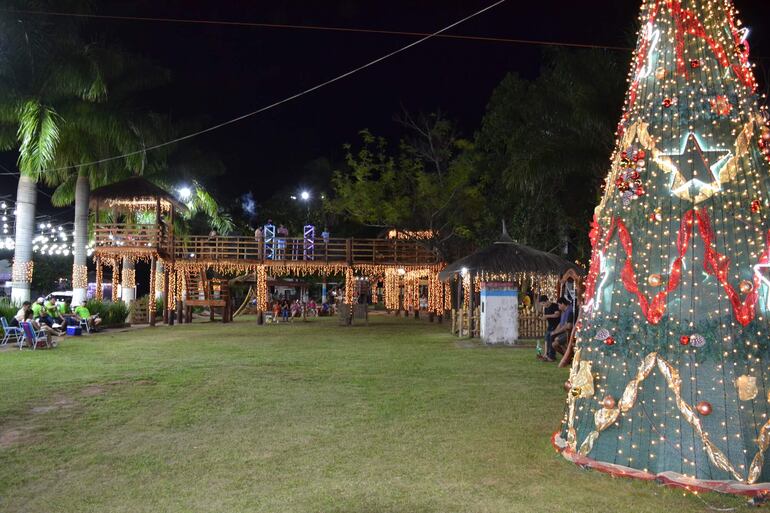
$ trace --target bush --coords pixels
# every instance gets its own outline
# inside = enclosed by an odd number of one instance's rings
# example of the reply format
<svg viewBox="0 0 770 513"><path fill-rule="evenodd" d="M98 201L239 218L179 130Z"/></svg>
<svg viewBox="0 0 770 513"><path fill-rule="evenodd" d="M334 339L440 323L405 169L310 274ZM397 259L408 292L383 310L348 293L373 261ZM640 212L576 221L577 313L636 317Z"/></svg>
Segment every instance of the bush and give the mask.
<svg viewBox="0 0 770 513"><path fill-rule="evenodd" d="M0 316L5 317L8 322L15 316L19 308L19 307L12 303L7 299L2 299L0 302Z"/></svg>
<svg viewBox="0 0 770 513"><path fill-rule="evenodd" d="M96 300L89 300L86 305L89 311L93 315L98 315L102 318L102 327L121 326L125 324L129 313L129 307L123 301L111 302L104 302Z"/></svg>

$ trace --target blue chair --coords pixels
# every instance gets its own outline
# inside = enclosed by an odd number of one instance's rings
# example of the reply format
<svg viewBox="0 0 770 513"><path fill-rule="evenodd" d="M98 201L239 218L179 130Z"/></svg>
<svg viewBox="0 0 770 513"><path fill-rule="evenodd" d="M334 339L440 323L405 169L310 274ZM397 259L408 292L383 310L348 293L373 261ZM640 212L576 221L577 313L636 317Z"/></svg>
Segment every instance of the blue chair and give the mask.
<svg viewBox="0 0 770 513"><path fill-rule="evenodd" d="M13 337L17 345L23 338L23 333L21 327L16 327L10 326L8 322L5 317L1 316L0 315L0 319L2 323L2 327L4 335L0 346L5 346Z"/></svg>
<svg viewBox="0 0 770 513"><path fill-rule="evenodd" d="M37 332L36 333L30 322L21 322L20 325L23 332L24 337L19 345L20 349L22 348L24 341L28 342L33 350L37 348L39 342L43 342L46 347L48 346L47 337L45 333L41 332Z"/></svg>

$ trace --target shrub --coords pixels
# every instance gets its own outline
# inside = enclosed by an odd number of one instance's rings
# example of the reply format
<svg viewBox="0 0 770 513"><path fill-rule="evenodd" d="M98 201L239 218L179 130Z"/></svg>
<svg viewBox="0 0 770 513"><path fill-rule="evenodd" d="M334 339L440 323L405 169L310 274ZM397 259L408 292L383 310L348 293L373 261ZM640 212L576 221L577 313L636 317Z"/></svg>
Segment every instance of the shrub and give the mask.
<svg viewBox="0 0 770 513"><path fill-rule="evenodd" d="M125 323L129 313L129 308L123 301L111 302L104 302L96 300L89 300L86 305L89 311L93 315L99 315L102 320L102 326L106 327L115 326L121 326Z"/></svg>
<svg viewBox="0 0 770 513"><path fill-rule="evenodd" d="M0 302L0 316L4 317L10 322L17 312L19 307L12 303L7 299L2 299Z"/></svg>

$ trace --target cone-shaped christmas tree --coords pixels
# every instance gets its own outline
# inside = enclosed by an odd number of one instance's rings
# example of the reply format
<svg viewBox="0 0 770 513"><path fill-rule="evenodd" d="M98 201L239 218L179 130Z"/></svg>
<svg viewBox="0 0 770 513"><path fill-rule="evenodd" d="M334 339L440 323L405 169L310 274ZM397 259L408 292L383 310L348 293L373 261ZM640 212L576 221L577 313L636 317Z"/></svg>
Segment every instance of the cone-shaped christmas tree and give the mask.
<svg viewBox="0 0 770 513"><path fill-rule="evenodd" d="M765 453L770 443L770 327L767 316L770 305L770 261L768 253L770 165L765 151L770 135L756 97L756 85L749 61L748 30L741 26L731 0L648 0L642 5L640 35L629 77L629 90L603 199L597 208L591 234L593 252L578 329L564 427L555 440L567 458L607 471L646 478L655 477L728 492L757 493L770 487L770 463L765 466Z"/></svg>

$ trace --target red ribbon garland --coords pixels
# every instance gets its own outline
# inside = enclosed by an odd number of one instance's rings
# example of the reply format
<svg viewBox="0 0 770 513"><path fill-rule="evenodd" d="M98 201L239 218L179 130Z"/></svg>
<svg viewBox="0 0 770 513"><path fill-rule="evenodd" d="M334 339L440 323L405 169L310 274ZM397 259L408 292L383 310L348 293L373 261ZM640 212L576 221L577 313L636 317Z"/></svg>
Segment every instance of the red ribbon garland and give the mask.
<svg viewBox="0 0 770 513"><path fill-rule="evenodd" d="M724 49L720 43L707 35L704 26L694 13L690 10L681 8L681 0L669 0L668 5L674 19L675 25L676 52L677 58L677 69L679 73L687 76L687 69L684 57L684 41L685 35L690 35L705 40L717 59L723 67L730 67L730 62Z"/></svg>
<svg viewBox="0 0 770 513"><path fill-rule="evenodd" d="M669 279L666 287L650 300L639 289L633 261L633 243L629 232L624 222L618 218L613 218L611 225L604 238L601 249L597 248L600 237L600 228L595 222L591 232L593 254L586 284L585 302L589 303L596 293L595 286L599 271L601 254L605 254L613 235L617 232L620 243L627 257L621 272L621 279L625 289L630 293L636 296L642 312L649 323L657 324L666 313L667 297L680 285L684 257L687 252L693 233L693 224L697 220L699 234L704 243L704 269L706 273L715 277L727 294L737 321L743 326L747 325L755 318L760 280L755 274L753 281L754 285L752 290L743 301L728 280L728 270L730 266L730 259L713 248L714 236L708 213L704 210L689 210L683 216L677 236L677 256L669 270ZM768 233L765 251L758 262L766 265L770 260L770 231Z"/></svg>

